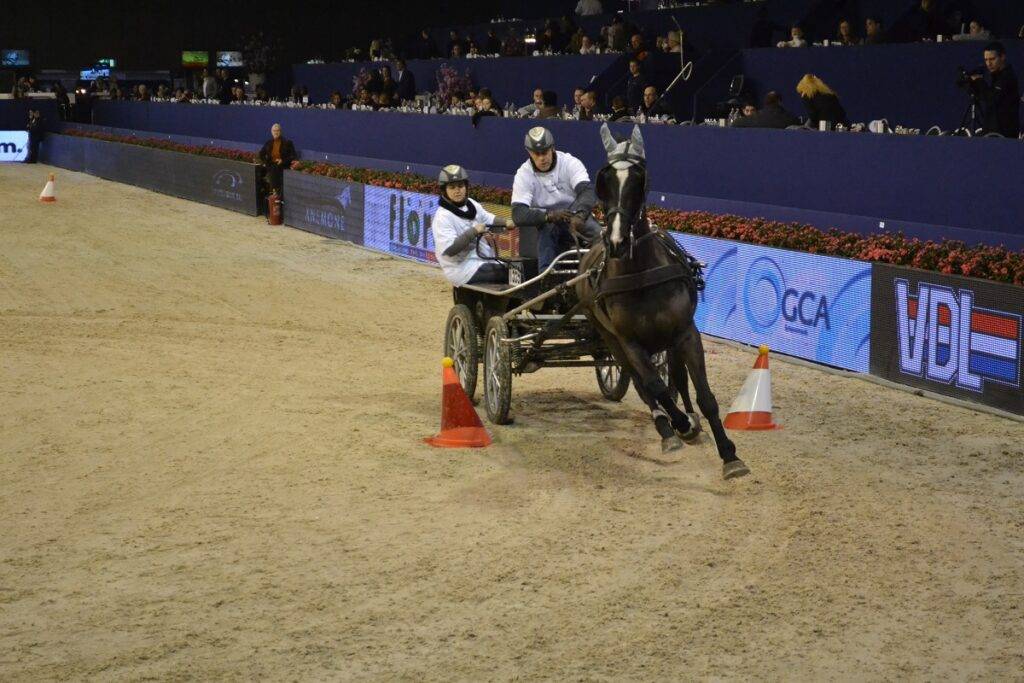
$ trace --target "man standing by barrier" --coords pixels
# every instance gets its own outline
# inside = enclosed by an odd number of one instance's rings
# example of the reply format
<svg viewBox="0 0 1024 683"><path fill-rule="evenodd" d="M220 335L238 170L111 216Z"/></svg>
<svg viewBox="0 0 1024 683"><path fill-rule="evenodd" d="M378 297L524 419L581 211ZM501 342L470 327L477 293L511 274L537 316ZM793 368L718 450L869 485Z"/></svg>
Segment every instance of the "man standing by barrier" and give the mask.
<svg viewBox="0 0 1024 683"><path fill-rule="evenodd" d="M990 81L986 81L982 75L976 74L972 76L981 100L984 126L986 132L996 132L1008 138L1018 138L1020 131L1020 94L1018 80L1012 67L1007 62L1005 47L1000 42L993 42L986 46L984 53L984 60L991 77Z"/></svg>
<svg viewBox="0 0 1024 683"><path fill-rule="evenodd" d="M511 200L513 221L518 227L538 227L537 253L539 270L543 270L552 263L558 254L574 247L570 230L580 236L586 247L600 235L600 226L590 213L598 201L584 163L567 152L555 152L553 135L547 129L538 126L529 130L524 141L530 158L516 171Z"/></svg>
<svg viewBox="0 0 1024 683"><path fill-rule="evenodd" d="M265 143L259 153L259 158L265 172L266 179L272 191L276 191L279 195L283 193L283 171L288 168L297 157L293 143L282 136L282 130L279 123L274 123L271 129L272 138Z"/></svg>

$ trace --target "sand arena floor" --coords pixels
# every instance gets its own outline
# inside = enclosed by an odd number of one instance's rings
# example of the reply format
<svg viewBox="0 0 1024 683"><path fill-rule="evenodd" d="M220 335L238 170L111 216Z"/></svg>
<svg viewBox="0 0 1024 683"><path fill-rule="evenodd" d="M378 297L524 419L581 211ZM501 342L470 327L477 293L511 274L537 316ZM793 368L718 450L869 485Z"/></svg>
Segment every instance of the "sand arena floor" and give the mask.
<svg viewBox="0 0 1024 683"><path fill-rule="evenodd" d="M59 203L47 206L35 201L49 168L6 164L0 174L0 679L458 680L911 679L1022 680L1024 653L1024 425L781 361L772 364L776 409L785 431L732 434L753 476L725 483L711 443L689 448L671 465L643 459L657 452L657 434L633 393L620 405L602 401L590 370L549 370L517 380L513 426L494 428L495 445L483 451L437 451L420 443L438 427L440 338L451 296L438 271L232 213L57 169ZM711 384L727 407L746 375L754 354L709 341Z"/></svg>

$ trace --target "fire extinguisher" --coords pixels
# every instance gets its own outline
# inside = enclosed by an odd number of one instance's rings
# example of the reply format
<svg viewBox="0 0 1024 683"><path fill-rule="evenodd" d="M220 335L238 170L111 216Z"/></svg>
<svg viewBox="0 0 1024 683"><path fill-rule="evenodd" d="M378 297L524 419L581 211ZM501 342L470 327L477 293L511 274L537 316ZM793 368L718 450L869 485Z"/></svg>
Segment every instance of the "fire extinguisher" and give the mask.
<svg viewBox="0 0 1024 683"><path fill-rule="evenodd" d="M275 189L268 197L268 223L271 225L281 225L283 221L282 201L279 195Z"/></svg>

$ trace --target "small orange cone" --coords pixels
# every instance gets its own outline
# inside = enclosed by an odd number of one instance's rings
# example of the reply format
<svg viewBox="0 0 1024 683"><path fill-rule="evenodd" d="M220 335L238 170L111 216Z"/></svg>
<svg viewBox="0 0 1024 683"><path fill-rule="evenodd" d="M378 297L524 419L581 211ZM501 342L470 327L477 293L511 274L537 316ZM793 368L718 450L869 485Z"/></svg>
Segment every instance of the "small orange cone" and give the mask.
<svg viewBox="0 0 1024 683"><path fill-rule="evenodd" d="M771 382L768 360L769 347L761 344L758 357L739 394L733 403L723 423L726 428L732 430L769 430L782 428L773 422L772 409Z"/></svg>
<svg viewBox="0 0 1024 683"><path fill-rule="evenodd" d="M39 201L48 203L52 202L56 202L55 187L55 174L50 174L49 179L39 197Z"/></svg>
<svg viewBox="0 0 1024 683"><path fill-rule="evenodd" d="M471 447L484 447L490 445L492 441L461 385L458 377L453 368L453 360L447 357L442 360L443 372L442 407L441 430L436 436L425 439L426 443L436 447L452 448Z"/></svg>

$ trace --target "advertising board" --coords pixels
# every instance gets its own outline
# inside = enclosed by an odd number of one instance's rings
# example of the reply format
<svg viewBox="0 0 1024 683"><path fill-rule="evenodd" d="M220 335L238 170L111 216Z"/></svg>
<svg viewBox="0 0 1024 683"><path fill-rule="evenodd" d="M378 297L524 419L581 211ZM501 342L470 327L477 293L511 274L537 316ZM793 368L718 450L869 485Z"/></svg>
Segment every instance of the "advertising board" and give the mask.
<svg viewBox="0 0 1024 683"><path fill-rule="evenodd" d="M423 263L437 264L431 225L438 206L438 196L373 186L365 186L364 225L363 245L370 248Z"/></svg>
<svg viewBox="0 0 1024 683"><path fill-rule="evenodd" d="M284 221L287 225L330 237L363 244L364 185L301 172L285 171L284 176Z"/></svg>
<svg viewBox="0 0 1024 683"><path fill-rule="evenodd" d="M25 161L28 155L29 141L29 136L27 131L0 131L0 162L21 162Z"/></svg>

